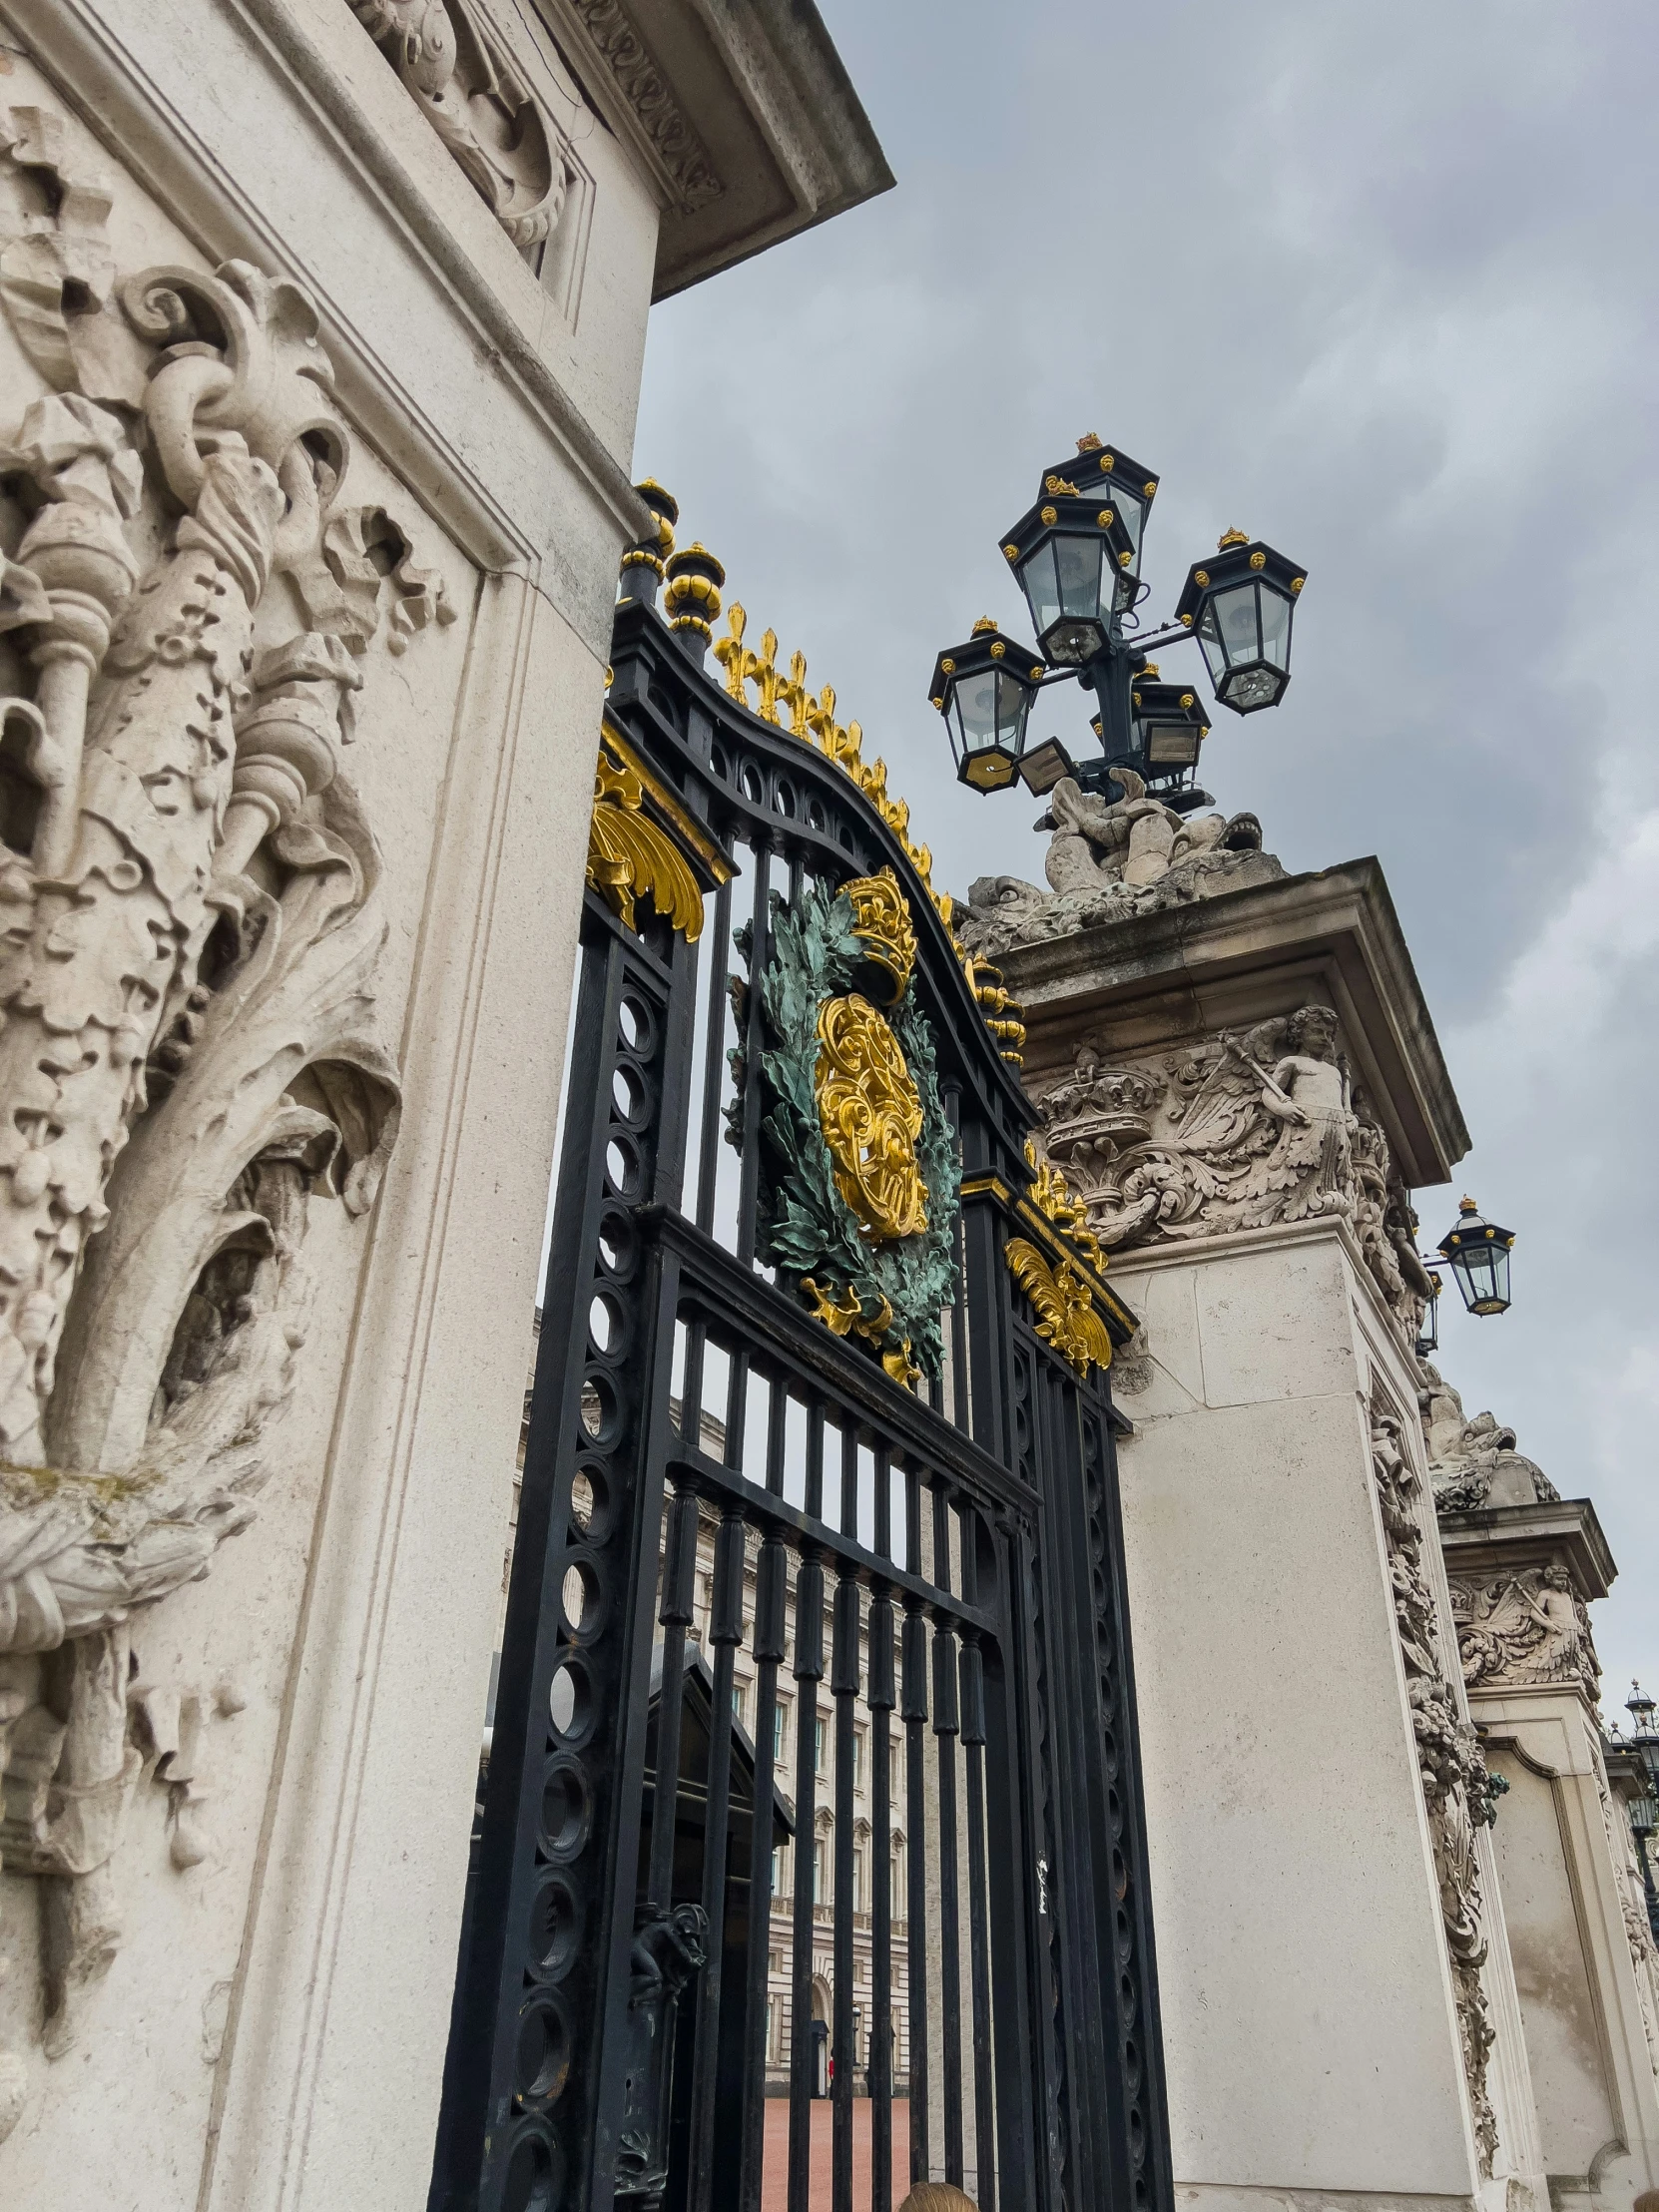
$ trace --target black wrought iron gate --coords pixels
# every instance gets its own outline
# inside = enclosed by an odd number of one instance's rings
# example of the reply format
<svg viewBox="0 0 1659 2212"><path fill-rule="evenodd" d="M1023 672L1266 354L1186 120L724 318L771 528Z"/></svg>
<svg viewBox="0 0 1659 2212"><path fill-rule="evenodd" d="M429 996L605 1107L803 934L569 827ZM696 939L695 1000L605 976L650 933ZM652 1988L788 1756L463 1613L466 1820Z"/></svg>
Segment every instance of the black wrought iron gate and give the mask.
<svg viewBox="0 0 1659 2212"><path fill-rule="evenodd" d="M724 639L725 688L705 664L709 599L670 582L670 624L640 572L618 618L600 765L561 1166L481 1828L475 1851L431 2200L435 2212L672 2205L696 2212L894 2205L916 2178L955 2181L987 2212L1168 2212L1172 2198L1109 1386L1104 1364L1132 1327L1059 1187L1027 1162L1030 1113L1011 1064L1018 1012L955 947L903 816L823 697ZM669 570L720 581L693 551ZM761 713L739 702L760 671Z"/></svg>

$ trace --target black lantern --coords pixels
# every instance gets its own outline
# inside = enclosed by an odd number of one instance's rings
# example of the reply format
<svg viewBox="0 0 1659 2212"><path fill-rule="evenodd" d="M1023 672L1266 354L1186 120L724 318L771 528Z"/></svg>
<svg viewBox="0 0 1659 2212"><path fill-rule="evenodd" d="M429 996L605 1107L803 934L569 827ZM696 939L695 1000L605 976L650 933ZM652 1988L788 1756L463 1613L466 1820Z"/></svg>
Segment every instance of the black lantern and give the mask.
<svg viewBox="0 0 1659 2212"><path fill-rule="evenodd" d="M1000 633L991 617L976 622L971 639L937 658L930 690L931 703L945 716L959 780L984 793L1008 786L1019 767L1031 705L1045 671L1028 647Z"/></svg>
<svg viewBox="0 0 1659 2212"><path fill-rule="evenodd" d="M1487 1222L1479 1215L1474 1201L1466 1196L1460 1203L1458 1222L1437 1247L1449 1263L1467 1311L1479 1317L1501 1314L1509 1308L1510 1251L1514 1241L1514 1234Z"/></svg>
<svg viewBox="0 0 1659 2212"><path fill-rule="evenodd" d="M1632 1680L1632 1696L1626 1700L1626 1709L1632 1716L1633 1735L1639 1740L1651 1738L1655 1735L1654 1723L1655 1701L1641 1689L1639 1682Z"/></svg>
<svg viewBox="0 0 1659 2212"><path fill-rule="evenodd" d="M1207 715L1192 687L1160 682L1157 664L1149 663L1133 676L1131 698L1139 758L1145 765L1145 773L1154 776L1196 766L1203 741L1209 730Z"/></svg>
<svg viewBox="0 0 1659 2212"><path fill-rule="evenodd" d="M1079 440L1076 459L1044 473L1044 489L1049 490L1052 479L1061 478L1074 483L1079 496L1097 499L1105 493L1132 541L1131 559L1126 565L1127 574L1138 577L1147 516L1159 485L1156 474L1091 433Z"/></svg>
<svg viewBox="0 0 1659 2212"><path fill-rule="evenodd" d="M1178 622L1196 630L1219 700L1239 714L1249 714L1278 704L1288 685L1293 613L1306 575L1277 551L1234 530L1223 535L1216 557L1191 569L1176 608Z"/></svg>
<svg viewBox="0 0 1659 2212"><path fill-rule="evenodd" d="M1004 538L1002 549L1020 582L1044 659L1058 666L1082 667L1106 650L1116 617L1133 604L1137 589L1134 575L1145 503L1120 501L1115 485L1081 494L1076 473L1047 470L1037 502ZM1126 506L1136 516L1133 529L1126 519Z"/></svg>

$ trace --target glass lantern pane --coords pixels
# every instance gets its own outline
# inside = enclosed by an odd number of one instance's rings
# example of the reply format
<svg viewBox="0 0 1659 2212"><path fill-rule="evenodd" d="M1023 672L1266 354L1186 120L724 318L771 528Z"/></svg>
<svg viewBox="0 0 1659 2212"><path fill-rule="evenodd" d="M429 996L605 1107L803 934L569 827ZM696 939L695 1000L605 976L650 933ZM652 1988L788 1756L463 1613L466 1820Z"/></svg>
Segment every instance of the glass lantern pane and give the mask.
<svg viewBox="0 0 1659 2212"><path fill-rule="evenodd" d="M1261 591L1261 610L1263 653L1265 658L1282 671L1288 669L1293 602L1288 596L1271 587L1264 586Z"/></svg>
<svg viewBox="0 0 1659 2212"><path fill-rule="evenodd" d="M955 703L961 727L964 747L969 753L997 743L998 671L987 669L956 679Z"/></svg>
<svg viewBox="0 0 1659 2212"><path fill-rule="evenodd" d="M1069 616L1090 619L1097 619L1101 610L1101 560L1103 541L1097 537L1065 535L1053 540L1057 561L1062 611Z"/></svg>
<svg viewBox="0 0 1659 2212"><path fill-rule="evenodd" d="M1061 610L1059 590L1055 572L1054 540L1046 540L1019 566L1019 579L1029 607L1034 628L1039 636L1057 620Z"/></svg>
<svg viewBox="0 0 1659 2212"><path fill-rule="evenodd" d="M1199 641L1209 668L1212 683L1219 688L1227 670L1227 656L1221 640L1214 602L1206 602L1198 626Z"/></svg>
<svg viewBox="0 0 1659 2212"><path fill-rule="evenodd" d="M1275 670L1260 665L1233 673L1220 688L1221 696L1230 704L1244 712L1275 704L1283 688L1284 680Z"/></svg>
<svg viewBox="0 0 1659 2212"><path fill-rule="evenodd" d="M997 671L996 679L998 741L1004 748L1018 753L1021 745L1030 696L1026 687L1005 671Z"/></svg>
<svg viewBox="0 0 1659 2212"><path fill-rule="evenodd" d="M1509 1298L1510 1254L1506 1247L1498 1246L1493 1249L1491 1256L1495 1296L1507 1303Z"/></svg>
<svg viewBox="0 0 1659 2212"><path fill-rule="evenodd" d="M1238 666L1261 658L1257 608L1258 586L1251 582L1217 594L1214 603L1221 640L1230 666Z"/></svg>

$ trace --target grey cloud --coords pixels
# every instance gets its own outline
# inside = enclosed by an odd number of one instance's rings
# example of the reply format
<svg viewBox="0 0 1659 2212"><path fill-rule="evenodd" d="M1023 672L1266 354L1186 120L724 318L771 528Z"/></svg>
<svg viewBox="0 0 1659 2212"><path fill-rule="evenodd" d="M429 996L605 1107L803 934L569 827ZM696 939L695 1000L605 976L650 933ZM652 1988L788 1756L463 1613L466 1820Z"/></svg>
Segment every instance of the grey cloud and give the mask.
<svg viewBox="0 0 1659 2212"><path fill-rule="evenodd" d="M1640 0L1572 10L1514 0L1374 8L1181 0L1141 11L1066 0L825 0L825 11L899 177L897 192L659 309L650 339L637 459L680 494L687 526L727 560L733 590L863 723L951 885L990 869L1040 874L1034 803L961 792L923 692L934 652L986 611L1025 632L996 535L1028 502L1038 468L1092 427L1162 471L1147 561L1154 613L1169 608L1186 567L1237 521L1308 566L1286 706L1244 723L1218 713L1204 778L1225 808L1259 812L1271 845L1294 868L1376 851L1386 869L1477 1143L1466 1171L1483 1204L1518 1228L1515 1311L1503 1322L1448 1324L1446 1366L1473 1404L1492 1402L1567 1494L1594 1493L1625 1573L1597 1628L1613 1683L1640 1665L1659 1682L1659 1630L1646 1597L1659 1538L1651 1443L1659 1386L1645 1245L1654 1235L1655 964L1643 907L1659 895L1659 749L1652 740L1655 269L1657 27ZM1083 695L1046 696L1042 727L1083 738ZM1424 1195L1424 1225L1438 1234L1457 1191Z"/></svg>

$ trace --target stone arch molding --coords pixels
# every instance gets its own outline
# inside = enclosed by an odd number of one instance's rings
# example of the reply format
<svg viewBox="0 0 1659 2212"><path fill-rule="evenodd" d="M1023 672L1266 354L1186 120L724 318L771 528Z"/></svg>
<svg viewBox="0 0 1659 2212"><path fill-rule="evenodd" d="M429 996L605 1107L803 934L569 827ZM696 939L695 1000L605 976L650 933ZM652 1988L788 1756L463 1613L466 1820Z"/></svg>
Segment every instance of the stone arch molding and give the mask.
<svg viewBox="0 0 1659 2212"><path fill-rule="evenodd" d="M176 1867L196 1865L207 1847L191 1817L196 1700L135 1679L134 1618L210 1568L220 1544L255 1521L276 1421L292 1393L312 1291L304 1260L308 1213L320 1201L366 1215L397 1132L399 1072L376 1024L375 988L386 931L376 836L345 769L362 658L455 615L400 524L350 500L351 448L308 294L247 263L118 272L103 230L111 194L66 170L61 117L0 109L0 307L48 389L0 427L0 477L27 520L0 564L0 629L24 684L0 705L0 1658L30 1663L0 1670L0 1861L41 1881L45 2048L56 2057L76 2038L78 1997L112 1960L120 1935L112 1866L128 1804L146 1773L169 1790ZM255 622L276 577L306 626L256 653ZM19 2054L0 2051L0 2139L16 2124L25 2076Z"/></svg>

